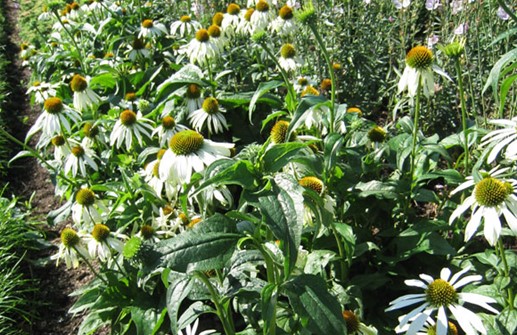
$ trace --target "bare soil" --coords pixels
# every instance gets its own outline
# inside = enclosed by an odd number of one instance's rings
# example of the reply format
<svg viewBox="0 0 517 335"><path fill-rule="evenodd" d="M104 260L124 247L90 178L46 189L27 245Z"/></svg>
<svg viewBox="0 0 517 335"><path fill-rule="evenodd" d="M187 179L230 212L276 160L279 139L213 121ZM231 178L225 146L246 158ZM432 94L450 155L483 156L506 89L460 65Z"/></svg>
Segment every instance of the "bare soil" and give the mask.
<svg viewBox="0 0 517 335"><path fill-rule="evenodd" d="M37 252L32 256L35 265L28 269L29 274L37 284L37 289L33 298L33 306L36 317L27 328L27 333L35 335L67 335L76 334L82 320L81 315L72 315L67 312L77 298L69 296L71 293L91 280L93 276L87 268L69 269L63 264L56 266L55 261L50 261L49 257L57 251L60 232L68 223L64 222L54 226L43 223L40 228L45 237L53 246ZM14 0L2 0L1 4L7 11L7 17L10 29L7 33L9 37L6 53L11 65L8 69L7 78L10 93L5 109L11 117L9 123L13 135L23 142L28 129L35 123L40 111L30 105L26 90L26 86L30 79L30 72L22 66L18 57L20 41L18 37L17 25L20 8L18 3ZM47 214L60 206L60 200L55 196L54 189L49 173L35 158L25 158L15 161L9 172L8 179L10 192L23 201L31 199L32 210L31 215L31 220L45 222ZM21 151L21 147L14 147L14 152ZM107 334L106 329L97 334ZM34 141L28 145L34 146Z"/></svg>

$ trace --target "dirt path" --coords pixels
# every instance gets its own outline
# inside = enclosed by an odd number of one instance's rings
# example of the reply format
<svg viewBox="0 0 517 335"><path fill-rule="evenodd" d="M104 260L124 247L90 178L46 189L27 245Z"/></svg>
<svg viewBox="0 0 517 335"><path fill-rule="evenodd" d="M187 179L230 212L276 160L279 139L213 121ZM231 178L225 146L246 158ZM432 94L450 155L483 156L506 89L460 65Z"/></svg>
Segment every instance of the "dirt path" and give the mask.
<svg viewBox="0 0 517 335"><path fill-rule="evenodd" d="M49 260L50 255L56 253L56 247L39 251L33 258L39 259L43 266L33 266L29 271L34 279L38 282L38 288L34 296L34 306L37 317L27 331L34 335L69 335L76 334L81 320L81 316L71 316L67 311L76 299L68 295L89 281L92 276L87 269L69 270L62 264L57 268L54 262ZM11 64L8 68L7 78L10 94L6 103L6 109L11 117L9 122L14 136L23 141L27 131L35 121L39 114L39 110L30 106L29 100L25 93L27 84L30 80L30 72L21 66L21 62L18 58L20 40L18 36L17 23L20 9L18 2L11 0L1 0L1 4L7 11L8 29L7 33L9 37L6 53ZM45 222L48 212L59 207L59 200L55 195L49 172L34 158L16 160L9 172L8 179L11 192L24 202L32 197L32 216L35 221L41 221ZM65 223L55 226L42 225L42 229L48 241L56 246L59 242L59 234Z"/></svg>

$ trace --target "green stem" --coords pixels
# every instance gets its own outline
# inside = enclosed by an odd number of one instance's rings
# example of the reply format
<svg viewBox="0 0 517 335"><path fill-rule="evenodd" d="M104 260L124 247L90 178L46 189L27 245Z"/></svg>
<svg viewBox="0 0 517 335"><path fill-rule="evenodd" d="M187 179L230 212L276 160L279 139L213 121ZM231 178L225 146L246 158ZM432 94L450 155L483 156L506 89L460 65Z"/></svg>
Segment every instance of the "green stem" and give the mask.
<svg viewBox="0 0 517 335"><path fill-rule="evenodd" d="M499 255L503 264L503 269L505 277L511 279L510 274L510 269L506 258L505 251L502 240L503 239L499 238L497 245L499 251ZM508 303L510 310L514 310L514 298L513 291L511 287L508 287L507 291L508 295Z"/></svg>
<svg viewBox="0 0 517 335"><path fill-rule="evenodd" d="M107 280L100 276L100 275L93 267L87 258L74 246L72 247L83 261L84 261L95 276L96 277L102 281L107 287L109 284L107 281Z"/></svg>
<svg viewBox="0 0 517 335"><path fill-rule="evenodd" d="M512 11L506 4L504 0L498 0L498 3L503 9L512 19L513 20L517 23L517 17Z"/></svg>
<svg viewBox="0 0 517 335"><path fill-rule="evenodd" d="M330 60L330 57L325 44L319 33L315 24L310 24L309 26L315 37L322 51L325 61L327 65L329 74L331 81L331 99L330 118L329 133L333 133L334 131L335 105L336 95L335 89L336 91L336 84L335 75L332 64Z"/></svg>
<svg viewBox="0 0 517 335"><path fill-rule="evenodd" d="M212 297L212 300L216 308L217 314L223 325L224 331L226 335L234 335L235 331L233 325L233 321L229 319L231 316L225 308L219 301L219 295L215 289L206 275L203 272L197 271L193 274L205 284L209 291Z"/></svg>
<svg viewBox="0 0 517 335"><path fill-rule="evenodd" d="M414 115L412 139L411 163L410 170L410 184L411 182L410 190L412 194L414 187L414 178L416 158L416 152L418 132L419 126L418 128L419 123L420 105L421 85L422 79L420 73L417 86L415 102L414 111Z"/></svg>
<svg viewBox="0 0 517 335"><path fill-rule="evenodd" d="M83 60L84 58L80 49L73 35L72 34L65 25L61 19L60 15L56 12L54 10L54 14L57 18L61 25L63 29L69 36L71 40L71 41L75 47L78 55L78 60L80 64L83 71L86 71L86 68L84 67Z"/></svg>
<svg viewBox="0 0 517 335"><path fill-rule="evenodd" d="M461 106L462 120L462 124L464 139L464 170L465 174L469 174L469 148L468 144L467 123L467 114L462 76L461 66L459 57L455 57L455 66L458 78L458 86L460 98Z"/></svg>
<svg viewBox="0 0 517 335"><path fill-rule="evenodd" d="M335 228L335 223L332 224L332 229L337 245L339 254L341 261L341 281L345 281L347 274L348 264L345 264L346 260L342 242Z"/></svg>

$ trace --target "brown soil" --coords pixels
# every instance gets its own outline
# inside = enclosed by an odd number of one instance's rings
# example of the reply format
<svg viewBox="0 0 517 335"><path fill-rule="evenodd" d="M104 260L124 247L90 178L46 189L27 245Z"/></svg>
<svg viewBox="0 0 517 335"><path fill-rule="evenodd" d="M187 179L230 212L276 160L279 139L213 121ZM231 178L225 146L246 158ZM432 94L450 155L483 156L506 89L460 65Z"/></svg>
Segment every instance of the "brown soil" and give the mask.
<svg viewBox="0 0 517 335"><path fill-rule="evenodd" d="M56 252L59 241L59 235L66 222L53 226L42 224L41 229L43 234L53 247L37 252L33 257L38 265L32 266L28 271L38 286L33 298L35 318L27 328L28 334L39 335L67 335L76 334L82 320L80 315L72 315L67 312L77 298L69 296L74 291L92 279L92 275L88 269L84 267L77 269L67 269L64 264L57 265L48 258ZM13 27L11 31L7 31L9 38L6 53L12 65L8 67L7 79L10 93L5 109L11 116L9 123L12 134L23 142L26 132L35 121L40 111L30 106L25 87L30 78L29 70L23 68L18 57L20 43L16 29L19 12L19 4L13 0L4 0L0 2L6 10L9 26ZM49 172L34 158L24 158L14 162L7 178L9 183L10 191L22 201L31 200L32 210L31 214L32 220L46 222L45 218L50 211L60 206L60 201L55 195ZM22 149L19 147L14 147L14 153ZM108 334L105 330L97 334ZM34 141L28 144L34 147Z"/></svg>

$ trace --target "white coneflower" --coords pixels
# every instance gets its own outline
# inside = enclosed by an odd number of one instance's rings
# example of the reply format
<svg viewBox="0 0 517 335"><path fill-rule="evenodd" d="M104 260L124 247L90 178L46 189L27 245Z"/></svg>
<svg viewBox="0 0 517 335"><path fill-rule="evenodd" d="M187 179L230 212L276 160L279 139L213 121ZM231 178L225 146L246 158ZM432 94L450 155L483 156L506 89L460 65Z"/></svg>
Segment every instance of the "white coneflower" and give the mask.
<svg viewBox="0 0 517 335"><path fill-rule="evenodd" d="M51 256L49 259L56 260L56 266L58 266L61 259L64 259L67 268L77 268L79 265L79 257L87 257L88 253L84 246L84 242L74 229L66 227L61 232L61 244L60 242L58 253Z"/></svg>
<svg viewBox="0 0 517 335"><path fill-rule="evenodd" d="M188 84L186 87L185 97L188 112L192 112L201 108L204 100L201 96L201 88L199 85L195 84Z"/></svg>
<svg viewBox="0 0 517 335"><path fill-rule="evenodd" d="M199 319L196 319L193 324L191 327L191 325L187 325L183 330L186 332L185 335L208 335L216 332L216 330L205 330L201 332L198 334L196 334L199 322ZM183 333L181 329L178 334L179 335L183 335Z"/></svg>
<svg viewBox="0 0 517 335"><path fill-rule="evenodd" d="M255 10L251 16L250 21L253 28L255 32L266 29L270 23L274 18L274 14L269 5L267 1L263 0L259 0L255 6Z"/></svg>
<svg viewBox="0 0 517 335"><path fill-rule="evenodd" d="M190 36L196 32L197 30L201 29L201 24L197 21L193 20L189 15L183 15L179 20L172 23L170 29L171 35L180 37L184 38Z"/></svg>
<svg viewBox="0 0 517 335"><path fill-rule="evenodd" d="M117 120L113 129L110 135L110 145L114 145L118 148L125 144L126 150L130 150L133 143L133 136L141 147L143 144L143 136L150 138L154 127L150 124L152 121L143 117L140 112L136 113L126 108L120 115L119 120Z"/></svg>
<svg viewBox="0 0 517 335"><path fill-rule="evenodd" d="M324 209L333 215L335 212L335 208L336 204L334 200L330 195L326 194L324 184L322 180L317 177L313 176L305 176L298 181L299 185L305 188L313 191L317 193L323 199L324 205ZM308 206L304 206L305 213L304 214L304 223L309 225L313 225L313 221L314 213L312 209Z"/></svg>
<svg viewBox="0 0 517 335"><path fill-rule="evenodd" d="M145 59L150 57L150 50L146 48L146 46L142 39L135 37L132 43L129 47L129 51L128 56L130 60L134 62L135 61L139 59Z"/></svg>
<svg viewBox="0 0 517 335"><path fill-rule="evenodd" d="M60 163L63 162L64 158L70 154L70 150L68 145L66 145L66 139L61 135L56 135L51 139L51 143L54 147L54 160Z"/></svg>
<svg viewBox="0 0 517 335"><path fill-rule="evenodd" d="M210 40L216 45L219 50L223 50L225 46L229 43L228 39L222 35L222 32L220 27L216 25L212 25L207 29L210 37Z"/></svg>
<svg viewBox="0 0 517 335"><path fill-rule="evenodd" d="M128 237L118 232L112 232L107 225L98 223L94 225L90 235L85 235L84 240L87 245L90 258L94 259L98 259L103 262L108 261L113 256L113 252L122 253L124 245L123 241Z"/></svg>
<svg viewBox="0 0 517 335"><path fill-rule="evenodd" d="M205 65L211 59L215 59L219 54L219 49L216 44L211 41L209 33L207 29L201 29L196 32L195 37L186 45L183 48L189 58L190 62L193 64L197 63L201 65Z"/></svg>
<svg viewBox="0 0 517 335"><path fill-rule="evenodd" d="M77 74L71 79L70 86L73 92L73 104L76 109L80 111L86 110L100 103L102 100L88 85L89 78Z"/></svg>
<svg viewBox="0 0 517 335"><path fill-rule="evenodd" d="M94 159L98 158L97 157L94 151L88 147L81 144L74 144L71 141L71 149L70 153L67 157L65 163L64 169L66 174L71 174L75 178L78 174L83 177L87 176L86 169L88 165L90 167L97 172L98 166Z"/></svg>
<svg viewBox="0 0 517 335"><path fill-rule="evenodd" d="M279 11L278 16L271 22L270 26L272 30L282 36L290 35L294 34L298 30L298 26L297 26L295 21L292 7L288 6L289 5L284 5Z"/></svg>
<svg viewBox="0 0 517 335"><path fill-rule="evenodd" d="M43 5L41 11L41 12L38 17L38 20L41 21L50 21L54 16L51 11L50 12L47 5Z"/></svg>
<svg viewBox="0 0 517 335"><path fill-rule="evenodd" d="M176 123L175 119L171 116L168 115L163 117L161 121L161 125L156 128L152 133L152 136L158 134L159 141L160 147L164 147L169 141L174 134L180 131L188 129L186 126Z"/></svg>
<svg viewBox="0 0 517 335"><path fill-rule="evenodd" d="M239 24L241 20L241 11L240 6L234 3L230 3L227 8L227 10L224 14L223 20L221 24L221 27L224 35L229 37L234 35Z"/></svg>
<svg viewBox="0 0 517 335"><path fill-rule="evenodd" d="M414 334L422 329L427 321L434 312L437 312L436 331L436 335L447 335L449 325L447 311L450 311L462 329L468 334L476 334L479 332L486 335L486 330L480 317L462 305L465 303L476 305L489 311L498 314L498 311L489 305L489 303L497 303L495 299L474 293L461 293L456 290L470 283L477 282L483 278L479 275L471 275L460 279L470 268L465 268L451 277L451 271L447 268L443 268L440 273L440 279L435 279L425 273L420 275L421 280L406 280L405 284L409 286L417 287L426 291L423 293L405 295L390 302L390 307L385 310L390 311L421 303L421 305L417 307L400 319L399 324L396 329L397 332L403 332L407 328L406 334Z"/></svg>
<svg viewBox="0 0 517 335"><path fill-rule="evenodd" d="M32 85L27 91L27 94L34 94L34 102L38 104L42 104L48 98L56 96L58 87L59 88L60 84L54 84L45 82L35 81Z"/></svg>
<svg viewBox="0 0 517 335"><path fill-rule="evenodd" d="M95 194L91 189L87 188L82 188L75 194L75 202L72 207L72 218L75 224L80 227L92 227L94 224L104 222L103 215L108 213L107 207L97 198Z"/></svg>
<svg viewBox="0 0 517 335"><path fill-rule="evenodd" d="M167 34L167 30L165 26L161 23L156 21L154 21L151 19L146 19L142 21L139 34L138 36L139 38L143 37L145 38L147 37L152 38L159 37L162 35Z"/></svg>
<svg viewBox="0 0 517 335"><path fill-rule="evenodd" d="M62 130L71 131L71 124L69 118L73 123L77 123L80 121L81 117L78 112L64 104L60 98L56 97L52 97L45 100L42 112L34 124L29 130L27 134L27 139L29 138L37 132L41 130L44 135L49 138L54 135L62 133Z"/></svg>
<svg viewBox="0 0 517 335"><path fill-rule="evenodd" d="M309 76L298 76L293 82L293 89L294 87L296 93L301 93L304 91L307 86L313 86L317 85L316 81L312 78Z"/></svg>
<svg viewBox="0 0 517 335"><path fill-rule="evenodd" d="M424 46L416 46L409 51L406 57L406 66L398 84L398 92L400 93L407 89L409 97L414 97L417 93L418 88L422 88L424 95L428 97L434 94L434 80L432 67L433 61L433 55L431 50Z"/></svg>
<svg viewBox="0 0 517 335"><path fill-rule="evenodd" d="M139 231L135 236L137 236L143 239L144 240L155 242L155 243L160 241L160 240L168 237L169 233L167 230L164 230L164 227L160 227L154 219L150 224L142 224Z"/></svg>
<svg viewBox="0 0 517 335"><path fill-rule="evenodd" d="M157 154L157 158L147 164L141 174L144 178L147 184L154 190L157 195L161 198L163 189L165 189L166 197L170 200L176 198L178 191L178 187L177 187L166 180L162 180L159 175L159 171L160 163L161 159L165 153L166 149L160 149Z"/></svg>
<svg viewBox="0 0 517 335"><path fill-rule="evenodd" d="M255 10L254 8L248 8L244 13L244 14L236 29L236 33L243 35L252 35L254 30L253 26L251 23L251 18Z"/></svg>
<svg viewBox="0 0 517 335"><path fill-rule="evenodd" d="M330 109L326 101L325 102L311 106L305 112L299 119L297 125L303 122L306 128L309 129L316 128L322 132L322 134L326 134L328 126L328 122L327 117L330 113ZM300 93L301 97L316 96L320 95L319 91L314 87L309 85Z"/></svg>
<svg viewBox="0 0 517 335"><path fill-rule="evenodd" d="M290 73L295 72L301 67L301 61L297 55L296 50L292 44L286 43L281 48L280 53L280 57L278 61L279 64L285 71Z"/></svg>
<svg viewBox="0 0 517 335"><path fill-rule="evenodd" d="M68 14L67 13L67 17L73 20L78 20L84 15L84 11L82 10L80 5L76 2L75 1L71 3L70 4L70 10Z"/></svg>
<svg viewBox="0 0 517 335"><path fill-rule="evenodd" d="M184 231L184 227L182 225L182 221L175 219L171 216L176 215L174 210L169 204L159 208L159 214L157 217L153 217L154 223L158 230L166 232L164 235L165 238L169 238L174 236Z"/></svg>
<svg viewBox="0 0 517 335"><path fill-rule="evenodd" d="M226 143L217 143L207 139L204 139L202 135L195 131L191 130L185 130L177 133L171 138L168 149L161 160L159 171L162 180L169 180L176 185L182 185L189 182L194 171L199 172L203 171L208 165L221 158L230 157L231 153L230 149L234 147L234 144Z"/></svg>
<svg viewBox="0 0 517 335"><path fill-rule="evenodd" d="M220 106L218 100L213 97L207 97L204 101L201 108L197 110L190 113L188 117L194 129L195 129L199 132L206 126L208 129L209 134L215 134L228 130L228 126L225 118L223 114L226 112L225 109Z"/></svg>
<svg viewBox="0 0 517 335"><path fill-rule="evenodd" d="M452 224L455 220L463 215L468 209L473 210L465 230L465 241L469 240L477 231L482 222L484 223L484 235L491 246L495 245L500 236L502 227L500 217L504 216L505 220L512 231L517 235L517 200L516 191L517 181L513 179L497 178L508 169L502 169L498 170L495 168L485 174L484 178L477 182L472 177L468 177L467 181L458 186L451 194L452 195L471 187L474 186L474 190L471 195L464 200L451 215L448 224Z"/></svg>

